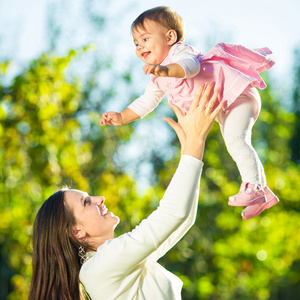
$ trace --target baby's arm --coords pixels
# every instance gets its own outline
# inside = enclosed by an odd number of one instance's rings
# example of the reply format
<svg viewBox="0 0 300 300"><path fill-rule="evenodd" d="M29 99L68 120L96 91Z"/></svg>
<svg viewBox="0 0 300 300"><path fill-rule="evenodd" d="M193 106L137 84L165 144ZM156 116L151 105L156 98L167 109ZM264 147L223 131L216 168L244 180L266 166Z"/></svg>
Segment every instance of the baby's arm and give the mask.
<svg viewBox="0 0 300 300"><path fill-rule="evenodd" d="M185 76L185 70L180 65L176 63L174 63L164 66L156 64L145 64L143 68L145 74L152 74L156 76L167 77L171 77L184 78Z"/></svg>
<svg viewBox="0 0 300 300"><path fill-rule="evenodd" d="M129 123L145 116L154 109L159 104L162 99L164 95L164 91L160 90L154 83L150 81L147 85L144 94L131 103L127 108L120 113L114 112L105 112L102 117L100 121L100 126L107 125L119 126L123 124Z"/></svg>
<svg viewBox="0 0 300 300"><path fill-rule="evenodd" d="M121 125L129 123L140 118L141 117L134 112L134 111L129 108L124 109L121 113L113 112L107 112L103 113L102 117L100 120L100 125L102 126L104 125L121 126Z"/></svg>
<svg viewBox="0 0 300 300"><path fill-rule="evenodd" d="M154 64L145 64L143 69L144 69L145 74L152 74L156 76L166 77L189 78L196 76L200 70L200 63L197 54L193 48L187 45L179 43L173 46L172 47L169 55L172 63L165 66Z"/></svg>

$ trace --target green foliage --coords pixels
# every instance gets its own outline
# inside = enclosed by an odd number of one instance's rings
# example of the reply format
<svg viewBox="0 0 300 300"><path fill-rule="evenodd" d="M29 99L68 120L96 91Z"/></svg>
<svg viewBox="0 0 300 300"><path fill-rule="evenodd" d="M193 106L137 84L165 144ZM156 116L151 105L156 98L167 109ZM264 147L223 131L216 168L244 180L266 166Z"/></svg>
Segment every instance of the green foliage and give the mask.
<svg viewBox="0 0 300 300"><path fill-rule="evenodd" d="M300 60L299 62L300 56L300 48L295 51L294 59L295 63L294 74L294 78L293 101L292 106L293 104L293 109L295 113L295 119L293 131L294 133L292 138L291 139L289 144L292 151L292 160L297 163L299 164L300 160L300 142L299 144L300 136Z"/></svg>
<svg viewBox="0 0 300 300"><path fill-rule="evenodd" d="M83 189L88 187L88 182L81 174L80 169L91 148L88 142L80 142L80 127L78 121L70 117L77 109L80 98L79 82L70 83L64 79L64 71L69 62L69 57L62 58L43 55L40 59L33 61L28 69L22 74L15 78L10 87L1 87L1 108L0 143L1 159L0 184L1 202L0 202L2 221L0 225L0 242L3 250L1 254L8 256L11 269L17 274L10 279L17 292L11 294L10 299L24 299L29 285L31 270L30 266L31 254L31 233L34 216L40 203L62 183L65 177L69 177Z"/></svg>

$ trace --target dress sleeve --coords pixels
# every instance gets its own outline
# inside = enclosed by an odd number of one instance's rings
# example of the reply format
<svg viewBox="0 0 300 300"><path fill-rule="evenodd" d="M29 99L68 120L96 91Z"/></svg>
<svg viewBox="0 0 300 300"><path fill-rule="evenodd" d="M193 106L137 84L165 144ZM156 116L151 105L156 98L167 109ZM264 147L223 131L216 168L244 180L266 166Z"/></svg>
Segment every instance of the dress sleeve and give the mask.
<svg viewBox="0 0 300 300"><path fill-rule="evenodd" d="M151 81L147 84L144 94L131 103L128 107L142 118L155 109L161 101L165 93L161 90Z"/></svg>
<svg viewBox="0 0 300 300"><path fill-rule="evenodd" d="M139 264L152 255L151 259L157 259L173 246L184 234L194 221L196 212L196 199L198 199L199 184L203 163L199 160L191 156L183 155L181 159L178 167L158 207L148 218L143 220L135 229L130 232L108 241L99 247L96 254L94 255L92 265L89 260L85 263L97 273L107 269L115 275L121 275L132 270Z"/></svg>
<svg viewBox="0 0 300 300"><path fill-rule="evenodd" d="M184 69L185 73L185 78L190 78L195 76L199 73L200 69L200 62L198 58L198 56L194 48L185 44L180 43L177 43L171 48L170 53L170 58L172 62L172 63L176 63L178 64Z"/></svg>

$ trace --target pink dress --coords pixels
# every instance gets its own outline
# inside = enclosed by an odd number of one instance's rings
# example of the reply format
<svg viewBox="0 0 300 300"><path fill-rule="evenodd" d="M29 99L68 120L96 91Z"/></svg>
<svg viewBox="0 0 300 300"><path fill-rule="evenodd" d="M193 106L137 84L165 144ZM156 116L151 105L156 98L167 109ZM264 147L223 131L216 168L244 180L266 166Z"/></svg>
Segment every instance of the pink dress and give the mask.
<svg viewBox="0 0 300 300"><path fill-rule="evenodd" d="M197 75L187 78L157 77L150 74L151 80L155 86L166 94L169 102L178 106L184 111L188 111L194 96L199 86L202 82L215 81L215 87L221 89L220 100L224 98L226 101L224 108L227 109L246 88L250 85L256 86L257 88L264 89L266 85L259 73L272 67L275 63L273 59L269 56L272 52L267 48L252 50L240 45L232 45L220 43L215 46L204 55L194 48L179 42L171 47L188 47L190 52L192 50L200 63L200 69ZM180 61L174 61L171 54L175 52L171 49L169 54L160 65L167 65L176 62L181 65Z"/></svg>

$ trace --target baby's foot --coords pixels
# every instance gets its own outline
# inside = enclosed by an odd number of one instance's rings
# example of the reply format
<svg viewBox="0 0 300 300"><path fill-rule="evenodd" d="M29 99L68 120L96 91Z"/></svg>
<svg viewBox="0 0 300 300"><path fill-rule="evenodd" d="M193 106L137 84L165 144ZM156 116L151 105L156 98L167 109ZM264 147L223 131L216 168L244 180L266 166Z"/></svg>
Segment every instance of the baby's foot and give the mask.
<svg viewBox="0 0 300 300"><path fill-rule="evenodd" d="M242 212L242 216L243 220L244 220L255 217L256 216L266 209L267 209L278 203L279 201L278 197L266 186L264 189L265 194L267 199L267 202L260 204L254 204L256 205L246 207Z"/></svg>
<svg viewBox="0 0 300 300"><path fill-rule="evenodd" d="M251 205L266 203L267 199L264 191L260 185L243 182L241 185L239 193L233 196L230 196L229 199L228 205L233 206L253 206Z"/></svg>

